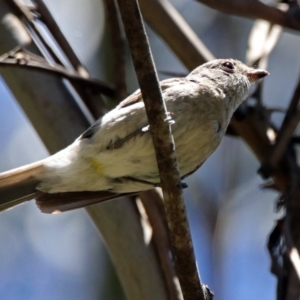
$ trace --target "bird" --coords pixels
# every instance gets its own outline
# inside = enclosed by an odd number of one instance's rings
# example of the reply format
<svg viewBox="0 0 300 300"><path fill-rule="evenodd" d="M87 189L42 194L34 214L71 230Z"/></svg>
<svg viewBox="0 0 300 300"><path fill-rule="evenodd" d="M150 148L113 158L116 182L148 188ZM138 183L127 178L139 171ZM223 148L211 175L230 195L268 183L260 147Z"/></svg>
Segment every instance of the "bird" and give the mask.
<svg viewBox="0 0 300 300"><path fill-rule="evenodd" d="M127 195L131 195L160 186L160 179L153 145L141 91L137 90L112 110L98 120L69 146L53 155L35 163L5 172L0 174L0 211L8 209L34 198L40 210L45 213L59 213ZM216 149L222 140L234 111L249 95L252 85L269 74L266 70L249 67L236 59L216 59L203 64L195 69L185 77L167 79L160 82L160 86L168 114L172 119L171 127L176 149L180 174L182 179L196 171Z"/></svg>

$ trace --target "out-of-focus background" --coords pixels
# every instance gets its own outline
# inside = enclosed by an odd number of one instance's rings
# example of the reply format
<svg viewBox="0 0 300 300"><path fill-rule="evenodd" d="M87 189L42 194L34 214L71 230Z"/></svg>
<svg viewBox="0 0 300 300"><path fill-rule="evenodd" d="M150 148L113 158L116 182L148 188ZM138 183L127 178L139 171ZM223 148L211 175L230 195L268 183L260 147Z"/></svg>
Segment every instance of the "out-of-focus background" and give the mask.
<svg viewBox="0 0 300 300"><path fill-rule="evenodd" d="M266 247L267 238L278 216L275 212L275 201L278 193L263 190L259 187L263 182L256 173L259 165L254 156L241 140L231 137L225 137L221 145L201 169L186 180L189 188L184 191L198 264L201 272L202 281L215 291L215 300L256 299L275 300L276 284L275 277L269 273L270 261ZM0 299L10 300L97 299L124 299L104 244L84 209L56 215L41 214L33 201L0 214ZM100 0L44 0L47 4L68 40L81 60L95 77L104 79L108 72L100 58L108 54L104 30L104 8ZM244 61L250 31L253 21L220 13L194 1L186 0L177 0L172 2L210 50L218 58L234 58ZM0 77L0 172L45 158L48 153L5 84ZM298 75L300 64L300 52L295 50L300 48L300 39L293 33L285 32L270 57L268 69L271 74L265 81L263 96L264 103L269 106L285 107L291 97ZM156 65L158 70L186 73L187 71L166 45L148 26L148 34ZM129 92L133 92L137 87L134 72L128 55L127 79ZM276 114L274 120L281 120L280 114ZM167 77L160 74L160 80Z"/></svg>

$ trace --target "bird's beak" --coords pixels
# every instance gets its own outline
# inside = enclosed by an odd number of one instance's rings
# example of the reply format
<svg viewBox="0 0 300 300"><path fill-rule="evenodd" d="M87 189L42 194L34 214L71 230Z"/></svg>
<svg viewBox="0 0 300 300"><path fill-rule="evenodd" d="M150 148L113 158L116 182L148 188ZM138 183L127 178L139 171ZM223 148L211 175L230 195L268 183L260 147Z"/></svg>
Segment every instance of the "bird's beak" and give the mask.
<svg viewBox="0 0 300 300"><path fill-rule="evenodd" d="M266 71L262 69L250 69L246 74L250 82L252 83L270 74Z"/></svg>

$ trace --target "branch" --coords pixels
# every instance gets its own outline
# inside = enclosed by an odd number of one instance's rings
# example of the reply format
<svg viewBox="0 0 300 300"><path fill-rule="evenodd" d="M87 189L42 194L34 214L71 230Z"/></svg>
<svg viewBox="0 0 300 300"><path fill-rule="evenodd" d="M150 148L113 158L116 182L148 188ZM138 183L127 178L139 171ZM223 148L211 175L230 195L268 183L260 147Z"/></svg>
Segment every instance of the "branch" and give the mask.
<svg viewBox="0 0 300 300"><path fill-rule="evenodd" d="M54 40L64 53L72 66L82 77L90 77L88 72L78 59L65 38L63 36L60 30L57 31L57 25L47 8L41 3L39 14L36 13L36 8L29 7L25 5L18 0L6 0L7 3L19 18L23 21L27 28L29 33L36 44L40 46L39 49L48 61L53 62L65 66L61 59L53 50L45 38L45 32L41 31L37 25L35 20L41 20L43 16L46 23L45 25ZM104 105L102 105L101 96L89 92L79 84L77 84L73 81L71 83L76 91L82 99L92 115L96 118L104 113ZM58 36L58 40L54 39Z"/></svg>
<svg viewBox="0 0 300 300"><path fill-rule="evenodd" d="M62 50L65 54L73 67L80 75L84 77L88 77L90 76L88 72L84 66L82 64L75 53L65 37L60 29L60 28L52 16L47 7L42 0L34 0L34 1L37 5L36 9L39 13L40 14L40 18L45 24L50 31L54 38L61 48Z"/></svg>
<svg viewBox="0 0 300 300"><path fill-rule="evenodd" d="M206 299L206 292L199 279L197 269L184 202L182 194L180 174L178 170L174 144L171 132L165 105L162 96L147 38L144 28L138 5L135 0L118 0L120 11L130 48L139 84L141 89L152 136L153 143L155 150L164 197L167 216L177 273L180 281L183 294L185 300Z"/></svg>
<svg viewBox="0 0 300 300"><path fill-rule="evenodd" d="M223 12L229 14L250 18L255 19L262 19L281 26L299 31L300 30L299 7L296 1L288 6L286 5L282 5L278 8L267 5L262 2L258 0L213 0L215 1L207 0L196 0L212 8Z"/></svg>
<svg viewBox="0 0 300 300"><path fill-rule="evenodd" d="M35 17L40 21L44 23L52 37L66 57L74 70L82 76L87 78L91 77L87 69L83 66L65 37L64 36L56 22L42 0L35 0L37 5L36 10L32 10L34 13L38 12ZM80 85L76 84L75 85L73 81L72 85L83 101L93 117L97 118L105 113L106 111L101 97L90 92ZM39 32L39 37L42 43L48 45L43 35L43 33ZM31 19L30 26L35 29L36 25ZM53 59L59 60L60 64L64 65L57 56L54 56Z"/></svg>
<svg viewBox="0 0 300 300"><path fill-rule="evenodd" d="M5 2L18 17L25 25L29 25L29 28L27 27L28 32L34 41L37 42L37 38L47 52L53 59L55 62L63 65L61 61L57 56L53 50L48 44L44 38L43 37L35 23L33 22L35 18L32 12L29 8L29 7L25 5L18 0L5 0Z"/></svg>
<svg viewBox="0 0 300 300"><path fill-rule="evenodd" d="M284 235L286 250L287 254L288 254L291 267L285 270L287 275L286 286L286 294L284 299L289 300L299 299L300 291L300 263L299 258L300 238L300 234L299 230L300 226L300 221L299 217L300 209L300 190L299 186L300 180L300 170L298 166L295 162L294 156L292 152L288 149L285 154L287 158L286 160L286 164L289 172L290 180L288 188L285 194L286 214L284 226Z"/></svg>
<svg viewBox="0 0 300 300"><path fill-rule="evenodd" d="M215 59L213 55L207 48L188 24L174 7L168 0L139 0L142 13L147 23L151 26L154 31L156 31L169 46L189 70L193 69L197 66L202 64L210 60Z"/></svg>
<svg viewBox="0 0 300 300"><path fill-rule="evenodd" d="M30 69L34 69L42 72L55 74L77 84L79 84L87 88L90 88L93 92L97 93L101 93L106 96L110 97L114 97L115 91L110 85L103 82L97 79L83 77L79 74L77 72L69 71L64 67L58 64L54 63L50 65L47 60L40 56L38 56L24 49L18 47L13 50L7 53L0 56L0 67L17 67Z"/></svg>

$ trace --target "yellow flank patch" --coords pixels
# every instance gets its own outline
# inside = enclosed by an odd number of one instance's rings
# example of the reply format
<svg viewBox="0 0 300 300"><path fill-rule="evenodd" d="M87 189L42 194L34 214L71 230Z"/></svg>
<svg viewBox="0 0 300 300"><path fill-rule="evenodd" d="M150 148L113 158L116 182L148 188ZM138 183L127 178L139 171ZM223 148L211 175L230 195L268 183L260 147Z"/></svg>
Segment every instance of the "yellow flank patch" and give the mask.
<svg viewBox="0 0 300 300"><path fill-rule="evenodd" d="M104 167L102 163L101 163L97 160L93 158L92 160L91 158L91 165L96 171L96 172L100 174L103 173L104 169Z"/></svg>

